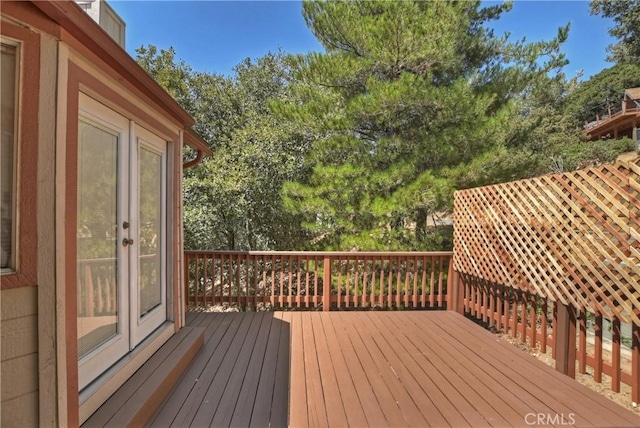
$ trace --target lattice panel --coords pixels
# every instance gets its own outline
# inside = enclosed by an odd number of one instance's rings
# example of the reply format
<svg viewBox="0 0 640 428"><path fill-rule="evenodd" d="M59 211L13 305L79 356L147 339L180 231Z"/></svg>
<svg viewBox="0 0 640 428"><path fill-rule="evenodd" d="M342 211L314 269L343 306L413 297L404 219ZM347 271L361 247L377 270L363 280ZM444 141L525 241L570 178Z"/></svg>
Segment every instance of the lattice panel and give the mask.
<svg viewBox="0 0 640 428"><path fill-rule="evenodd" d="M456 192L454 214L454 267L457 271L499 284L503 284L529 291L562 303L640 325L640 158L632 162L621 162L568 173L547 176Z"/></svg>

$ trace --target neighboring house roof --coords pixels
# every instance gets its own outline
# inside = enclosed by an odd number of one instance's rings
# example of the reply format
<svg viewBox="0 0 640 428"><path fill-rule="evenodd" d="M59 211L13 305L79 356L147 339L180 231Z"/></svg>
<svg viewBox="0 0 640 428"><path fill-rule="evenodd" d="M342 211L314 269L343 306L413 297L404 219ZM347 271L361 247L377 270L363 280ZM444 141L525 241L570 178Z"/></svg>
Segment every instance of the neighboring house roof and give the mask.
<svg viewBox="0 0 640 428"><path fill-rule="evenodd" d="M211 156L212 153L208 145L190 129L195 124L195 120L115 41L73 1L45 0L40 0L31 2L51 19L59 24L63 29L82 43L95 54L131 83L187 130L192 132L185 132L184 143L192 147L204 156Z"/></svg>
<svg viewBox="0 0 640 428"><path fill-rule="evenodd" d="M636 87L638 88L634 88L626 89L624 94L633 100L640 100L640 87Z"/></svg>

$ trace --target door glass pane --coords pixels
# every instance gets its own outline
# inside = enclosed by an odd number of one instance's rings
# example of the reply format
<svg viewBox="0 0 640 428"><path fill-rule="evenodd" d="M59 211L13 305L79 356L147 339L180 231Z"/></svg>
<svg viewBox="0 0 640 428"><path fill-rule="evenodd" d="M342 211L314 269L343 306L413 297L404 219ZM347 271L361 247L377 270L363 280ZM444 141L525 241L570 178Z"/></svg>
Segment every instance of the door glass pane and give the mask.
<svg viewBox="0 0 640 428"><path fill-rule="evenodd" d="M117 280L118 273L117 258L118 247L117 236L118 183L117 177L118 137L91 124L80 121L79 126L78 151L78 189L77 274L78 282L77 299L78 358L80 359L113 337L118 333L117 321L118 309Z"/></svg>
<svg viewBox="0 0 640 428"><path fill-rule="evenodd" d="M162 303L161 282L162 229L162 156L141 146L139 158L139 215L140 225L139 238L140 242L139 249L139 294L139 312L140 318Z"/></svg>

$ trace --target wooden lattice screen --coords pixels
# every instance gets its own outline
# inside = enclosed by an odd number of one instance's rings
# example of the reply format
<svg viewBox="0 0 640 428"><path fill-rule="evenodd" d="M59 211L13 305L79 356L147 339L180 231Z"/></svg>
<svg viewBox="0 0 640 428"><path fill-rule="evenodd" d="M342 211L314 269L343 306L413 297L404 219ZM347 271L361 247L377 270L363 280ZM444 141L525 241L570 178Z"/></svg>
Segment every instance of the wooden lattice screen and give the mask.
<svg viewBox="0 0 640 428"><path fill-rule="evenodd" d="M595 312L640 326L640 159L630 162L621 162L568 173L547 176L456 192L454 215L454 269L458 272L498 284L507 285L534 293L565 304Z"/></svg>

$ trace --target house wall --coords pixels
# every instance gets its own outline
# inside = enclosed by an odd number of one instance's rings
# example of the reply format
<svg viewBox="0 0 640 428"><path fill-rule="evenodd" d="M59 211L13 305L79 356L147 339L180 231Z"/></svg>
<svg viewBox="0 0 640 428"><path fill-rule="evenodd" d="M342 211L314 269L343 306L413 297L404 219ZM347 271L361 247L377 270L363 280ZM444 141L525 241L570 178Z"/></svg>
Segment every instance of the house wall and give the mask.
<svg viewBox="0 0 640 428"><path fill-rule="evenodd" d="M2 374L1 379L1 414L0 425L4 427L15 426L38 426L38 353L37 330L37 287L21 287L0 291L1 309L1 343L0 370Z"/></svg>
<svg viewBox="0 0 640 428"><path fill-rule="evenodd" d="M17 182L18 191L16 201L18 224L16 235L18 249L17 256L18 261L14 272L0 276L0 375L1 382L0 405L2 409L0 419L0 426L35 426L42 422L40 418L40 361L38 299L40 290L38 278L43 278L45 271L39 270L46 265L46 256L40 261L39 241L44 235L38 234L39 226L37 213L40 208L38 197L43 195L38 187L39 168L48 162L40 158L40 140L47 123L41 115L40 93L42 63L41 57L43 38L41 33L11 18L17 14L40 19L41 15L28 4L3 2L1 32L3 36L20 44L19 55L20 61L17 136L16 152ZM53 211L49 211L49 216L53 217ZM53 112L49 110L48 115L52 116Z"/></svg>
<svg viewBox="0 0 640 428"><path fill-rule="evenodd" d="M183 324L182 304L176 303L180 289L181 209L180 185L182 174L181 152L183 119L157 102L165 95L123 77L124 71L115 71L122 65L97 54L31 3L3 1L1 31L15 40L23 40L23 92L21 96L20 177L21 200L19 210L21 217L20 244L23 257L20 272L0 277L0 313L1 426L74 426L82 422L89 410L82 410L78 401L76 337L75 259L69 259L69 251L75 251L76 227L72 220L75 205L67 203L75 200L75 178L68 167L73 160L74 134L78 121L77 101L79 91L85 92L159 135L169 143L168 161L173 165L173 175L168 184L170 189L168 221L175 225L169 232L174 238L173 246L168 251L168 270L174 302L169 307L171 324L155 337L132 358L133 362L113 376L110 387L116 388ZM92 395L91 408L98 406L108 392Z"/></svg>

